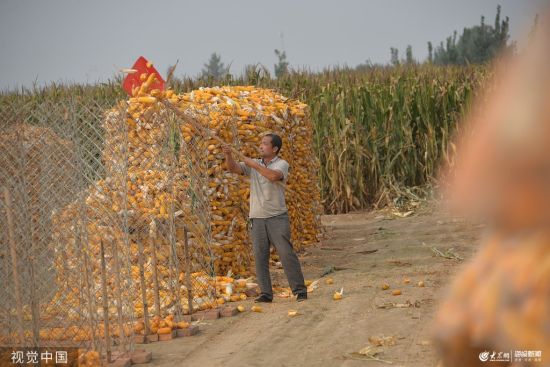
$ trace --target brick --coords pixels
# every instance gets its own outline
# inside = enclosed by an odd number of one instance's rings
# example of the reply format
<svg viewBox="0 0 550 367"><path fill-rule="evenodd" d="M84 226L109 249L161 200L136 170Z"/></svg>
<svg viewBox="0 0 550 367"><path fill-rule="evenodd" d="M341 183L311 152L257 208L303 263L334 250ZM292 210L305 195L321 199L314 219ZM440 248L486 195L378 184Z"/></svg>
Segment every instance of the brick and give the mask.
<svg viewBox="0 0 550 367"><path fill-rule="evenodd" d="M142 364L151 362L152 358L152 354L153 353L142 350L135 350L130 353L130 358L132 363L135 364Z"/></svg>
<svg viewBox="0 0 550 367"><path fill-rule="evenodd" d="M131 363L131 359L127 357L121 357L117 359L110 363L108 363L108 367L130 367L132 362Z"/></svg>
<svg viewBox="0 0 550 367"><path fill-rule="evenodd" d="M216 319L220 318L220 309L216 308L217 309L213 309L206 311L207 317L207 319Z"/></svg>
<svg viewBox="0 0 550 367"><path fill-rule="evenodd" d="M189 323L192 321L196 321L197 319L196 314L191 314L193 315L186 315L182 316L181 320L186 322Z"/></svg>
<svg viewBox="0 0 550 367"><path fill-rule="evenodd" d="M220 310L218 309L208 309L210 310L199 311L194 315L198 318L196 319L214 320L219 318L220 316Z"/></svg>
<svg viewBox="0 0 550 367"><path fill-rule="evenodd" d="M146 343L146 339L144 335L134 335L133 338L133 342L136 344L144 344Z"/></svg>
<svg viewBox="0 0 550 367"><path fill-rule="evenodd" d="M174 330L172 330L172 332L168 334L159 334L158 337L158 341L164 341L171 340L177 337L177 332Z"/></svg>
<svg viewBox="0 0 550 367"><path fill-rule="evenodd" d="M223 308L222 308L220 313L221 315L221 317L229 317L237 315L239 312L236 307L232 306L227 306Z"/></svg>
<svg viewBox="0 0 550 367"><path fill-rule="evenodd" d="M150 342L157 342L158 340L158 334L149 334L151 335L147 335L147 341Z"/></svg>
<svg viewBox="0 0 550 367"><path fill-rule="evenodd" d="M113 361L119 358L123 357L127 357L126 354L121 351L112 351L111 354L111 360Z"/></svg>
<svg viewBox="0 0 550 367"><path fill-rule="evenodd" d="M197 334L199 331L199 326L195 325L190 325L188 328L180 329L177 330L177 335L180 337L191 336Z"/></svg>

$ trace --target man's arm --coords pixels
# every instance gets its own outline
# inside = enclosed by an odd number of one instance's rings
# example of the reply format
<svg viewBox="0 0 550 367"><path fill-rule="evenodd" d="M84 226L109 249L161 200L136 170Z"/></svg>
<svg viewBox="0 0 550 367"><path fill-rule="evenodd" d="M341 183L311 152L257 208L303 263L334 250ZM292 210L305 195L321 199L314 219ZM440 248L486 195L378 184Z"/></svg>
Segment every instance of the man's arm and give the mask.
<svg viewBox="0 0 550 367"><path fill-rule="evenodd" d="M244 173L240 165L234 160L232 155L231 148L227 145L223 145L222 147L223 153L224 151L226 161L227 169L231 172L239 174L243 174Z"/></svg>
<svg viewBox="0 0 550 367"><path fill-rule="evenodd" d="M245 158L244 162L247 166L252 168L259 172L262 176L266 177L269 181L274 182L282 180L284 177L283 172L277 169L275 170L267 168L263 166L256 161L253 160L249 158Z"/></svg>

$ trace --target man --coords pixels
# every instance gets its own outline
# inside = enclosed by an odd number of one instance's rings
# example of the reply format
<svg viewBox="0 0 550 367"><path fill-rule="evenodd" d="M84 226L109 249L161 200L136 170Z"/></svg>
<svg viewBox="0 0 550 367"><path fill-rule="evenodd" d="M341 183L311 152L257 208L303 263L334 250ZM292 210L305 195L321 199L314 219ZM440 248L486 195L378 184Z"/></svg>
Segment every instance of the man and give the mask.
<svg viewBox="0 0 550 367"><path fill-rule="evenodd" d="M233 159L230 147L226 145L222 147L226 160L228 170L232 172L250 176L250 211L249 215L252 225L252 239L257 279L262 293L254 302L272 302L273 294L269 270L270 242L274 246L279 256L293 294L297 296L297 301L307 300L307 291L298 258L293 249L290 239L290 223L285 201L284 188L288 178L289 163L278 157L282 144L281 138L275 134L266 134L262 139L260 146L261 158L257 159L245 158L243 162L237 162Z"/></svg>

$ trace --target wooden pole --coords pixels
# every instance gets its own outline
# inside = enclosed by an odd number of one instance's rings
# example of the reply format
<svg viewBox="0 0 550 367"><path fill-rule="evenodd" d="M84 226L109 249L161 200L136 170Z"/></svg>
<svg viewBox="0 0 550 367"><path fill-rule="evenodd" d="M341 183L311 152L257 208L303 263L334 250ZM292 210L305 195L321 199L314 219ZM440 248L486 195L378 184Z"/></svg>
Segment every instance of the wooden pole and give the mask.
<svg viewBox="0 0 550 367"><path fill-rule="evenodd" d="M193 314L193 297L192 292L191 269L191 261L189 253L188 234L186 226L184 224L184 252L185 260L186 286L188 293L188 300L189 314Z"/></svg>
<svg viewBox="0 0 550 367"><path fill-rule="evenodd" d="M174 222L173 213L171 215L172 217L170 225L170 245L171 249L170 254L172 261L173 270L171 272L171 278L175 277L174 281L172 285L172 291L175 298L175 302L176 310L177 321L180 321L182 312L182 308L180 296L180 279L179 281L180 270L179 259L177 258L175 228ZM173 208L171 211L173 212Z"/></svg>
<svg viewBox="0 0 550 367"><path fill-rule="evenodd" d="M108 363L112 362L111 357L111 345L110 334L109 321L108 298L107 284L106 273L106 265L104 247L103 240L101 240L100 243L101 268L102 272L101 276L102 285L104 324L104 333L106 345L106 349L107 361Z"/></svg>
<svg viewBox="0 0 550 367"><path fill-rule="evenodd" d="M156 250L156 222L153 218L150 224L149 237L151 248L151 254L153 270L153 286L155 305L156 316L161 317L160 304L160 299L158 277L158 266Z"/></svg>
<svg viewBox="0 0 550 367"><path fill-rule="evenodd" d="M143 307L144 327L144 335L146 336L150 334L149 314L148 307L147 295L146 290L147 292L147 286L145 278L144 263L145 265L144 258L144 250L142 240L138 240L138 260L140 280L142 300ZM145 337L145 341L147 344L148 339Z"/></svg>
<svg viewBox="0 0 550 367"><path fill-rule="evenodd" d="M20 344L23 344L24 340L23 315L23 307L21 295L21 288L19 278L17 262L17 256L14 226L12 212L10 192L7 187L4 187L4 196L8 229L8 239L10 246L10 251L12 267L12 272L17 310L17 315L20 338Z"/></svg>
<svg viewBox="0 0 550 367"><path fill-rule="evenodd" d="M183 312L180 296L180 282L179 278L180 272L180 264L177 255L177 243L174 212L174 208L177 195L174 184L174 178L176 175L175 169L177 165L176 161L175 146L172 139L168 139L171 142L169 154L170 160L169 184L171 197L168 210L169 218L169 226L168 230L169 234L171 267L170 265L170 284L172 293L175 298L176 321L181 321L182 310ZM170 133L177 128L176 127L172 120Z"/></svg>
<svg viewBox="0 0 550 367"><path fill-rule="evenodd" d="M79 199L80 207L80 216L79 221L75 221L74 225L76 242L75 240L76 251L83 267L84 279L84 285L86 293L88 310L90 315L88 319L90 325L92 344L92 349L97 350L97 345L95 333L96 328L94 315L95 311L92 303L93 301L91 293L90 269L87 257L83 249L86 243L87 246L87 238L83 239L86 225L86 221L84 219L84 211L83 198Z"/></svg>
<svg viewBox="0 0 550 367"><path fill-rule="evenodd" d="M88 311L90 314L90 326L91 330L92 346L93 350L98 350L98 344L96 340L96 327L95 314L96 310L94 310L92 301L93 303L91 292L90 272L91 272L88 260L86 255L83 255L83 252L81 250L81 254L83 257L84 263L85 283L87 291L88 303Z"/></svg>
<svg viewBox="0 0 550 367"><path fill-rule="evenodd" d="M126 336L124 328L123 314L122 301L122 285L120 273L120 268L118 250L117 240L118 239L114 238L112 248L114 261L114 265L116 286L117 310L118 315L119 333L119 338L121 341L126 340ZM123 352L126 352L126 343L121 343Z"/></svg>
<svg viewBox="0 0 550 367"><path fill-rule="evenodd" d="M40 340L39 331L39 321L40 317L39 310L38 298L36 294L36 288L35 265L34 255L36 252L35 245L36 239L34 235L34 224L31 224L32 229L30 239L31 240L30 253L31 254L27 253L27 264L29 272L30 282L30 301L32 321L33 339L33 344L35 347L39 347L39 338Z"/></svg>

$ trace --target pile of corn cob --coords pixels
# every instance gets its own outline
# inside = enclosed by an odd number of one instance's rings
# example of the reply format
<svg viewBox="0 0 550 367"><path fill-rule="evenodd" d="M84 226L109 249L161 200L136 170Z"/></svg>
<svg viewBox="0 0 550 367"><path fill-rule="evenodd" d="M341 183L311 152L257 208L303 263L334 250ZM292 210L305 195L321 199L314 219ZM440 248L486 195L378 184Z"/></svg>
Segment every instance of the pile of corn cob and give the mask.
<svg viewBox="0 0 550 367"><path fill-rule="evenodd" d="M59 291L49 305L68 305L70 316L77 320L84 315L103 314L102 306L105 293L109 301L109 317L115 319L121 312L124 319L140 318L145 314L141 290L145 288L149 315L172 317L191 311L210 308L228 302L246 299L245 291L255 285L245 278L251 275L252 263L247 227L249 188L248 178L226 172L218 136L247 156L258 157L257 148L264 132L276 132L284 138L281 157L289 162L291 168L286 197L294 246L299 248L316 242L320 227L320 196L316 178L318 162L312 151L312 127L307 106L297 101L285 98L273 91L244 87L217 87L197 90L183 95L167 92L140 90L132 98L107 112L104 124L105 144L103 158L107 176L90 187L82 200L71 204L54 216L53 248L57 250L56 265ZM164 103L170 103L197 123L181 121ZM188 258L184 252L184 225L188 231ZM106 292L100 280L105 271L108 279ZM101 268L101 246L105 252L105 267ZM88 290L87 294L74 284L85 284ZM82 340L87 337L81 333L74 337ZM186 265L192 275L186 278Z"/></svg>

